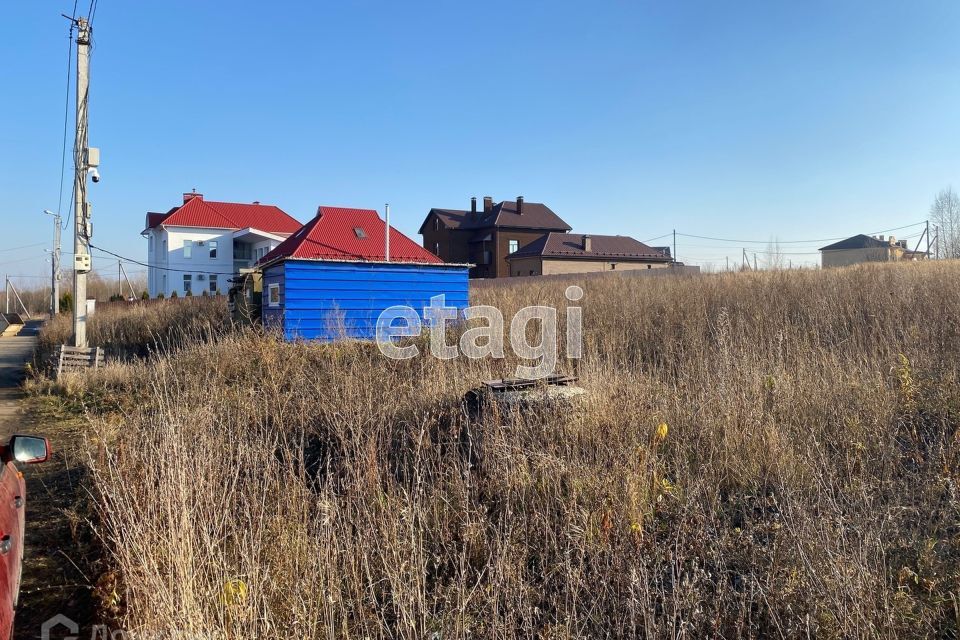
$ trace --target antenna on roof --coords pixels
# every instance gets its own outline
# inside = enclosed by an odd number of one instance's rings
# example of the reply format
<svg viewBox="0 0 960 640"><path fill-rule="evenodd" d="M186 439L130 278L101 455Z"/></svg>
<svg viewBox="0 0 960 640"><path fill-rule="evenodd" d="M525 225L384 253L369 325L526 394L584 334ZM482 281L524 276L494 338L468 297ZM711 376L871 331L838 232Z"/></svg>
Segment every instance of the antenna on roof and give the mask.
<svg viewBox="0 0 960 640"><path fill-rule="evenodd" d="M385 261L388 262L390 261L390 206L388 202L385 206Z"/></svg>

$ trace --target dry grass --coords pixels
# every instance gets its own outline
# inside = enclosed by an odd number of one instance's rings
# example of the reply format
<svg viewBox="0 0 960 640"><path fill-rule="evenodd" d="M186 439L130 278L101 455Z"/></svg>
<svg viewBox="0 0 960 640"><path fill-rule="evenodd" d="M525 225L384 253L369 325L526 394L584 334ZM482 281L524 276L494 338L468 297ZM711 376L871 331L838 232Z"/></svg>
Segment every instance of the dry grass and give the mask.
<svg viewBox="0 0 960 640"><path fill-rule="evenodd" d="M225 298L198 296L149 303L139 302L110 304L96 310L88 322L88 342L92 345L103 346L108 356L117 359L147 356L151 351L166 350L184 345L189 341L205 341L223 332L230 322ZM37 357L41 361L54 352L58 345L69 344L72 333L72 315L64 313L48 322L39 336Z"/></svg>
<svg viewBox="0 0 960 640"><path fill-rule="evenodd" d="M831 272L784 272L681 279L594 278L584 283L585 357L577 369L589 394L578 408L470 420L462 410L460 396L480 379L509 373L513 363L422 358L393 363L366 344L287 344L255 333L233 334L139 363L111 366L70 392L92 403L91 462L100 519L97 525L116 571L106 577L107 606L129 630L185 630L231 637L415 638L790 637L956 637L960 615L960 504L957 494L960 410L960 264L875 266ZM474 290L474 299L509 311L526 303L562 304L563 283L532 280ZM665 439L656 435L661 422L670 425Z"/></svg>

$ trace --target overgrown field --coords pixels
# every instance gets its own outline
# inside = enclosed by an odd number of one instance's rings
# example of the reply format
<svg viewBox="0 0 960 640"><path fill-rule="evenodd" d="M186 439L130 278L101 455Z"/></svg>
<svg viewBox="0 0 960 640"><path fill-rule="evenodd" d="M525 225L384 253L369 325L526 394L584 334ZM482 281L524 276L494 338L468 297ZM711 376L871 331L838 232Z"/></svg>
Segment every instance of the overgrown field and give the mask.
<svg viewBox="0 0 960 640"><path fill-rule="evenodd" d="M85 403L90 416L90 445L96 529L108 554L104 609L132 631L176 630L234 638L323 638L956 637L960 620L960 385L960 264L934 263L682 278L594 278L584 281L584 358L574 367L589 395L572 407L468 416L460 397L480 380L510 374L516 361L419 358L390 362L369 344L284 344L271 335L192 329L200 339L166 355L111 366L89 379L34 385ZM474 302L497 305L507 314L526 304L566 305L563 281L526 280L474 288ZM101 340L115 334L103 323Z"/></svg>

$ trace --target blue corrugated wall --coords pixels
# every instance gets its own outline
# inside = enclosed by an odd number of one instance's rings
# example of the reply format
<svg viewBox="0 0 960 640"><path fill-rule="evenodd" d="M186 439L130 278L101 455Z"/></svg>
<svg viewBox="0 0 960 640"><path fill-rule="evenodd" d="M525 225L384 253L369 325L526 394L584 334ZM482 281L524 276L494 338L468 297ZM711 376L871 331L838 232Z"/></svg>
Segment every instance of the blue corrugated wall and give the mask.
<svg viewBox="0 0 960 640"><path fill-rule="evenodd" d="M396 305L405 305L414 308L422 319L424 307L429 306L431 297L443 294L447 306L463 310L468 304L468 270L466 266L366 263L287 260L265 270L263 280L263 320L266 327L282 326L286 339L306 339L333 340L343 337L362 339L375 339L377 318L384 309ZM272 283L279 284L280 302L279 307L269 307L268 286Z"/></svg>

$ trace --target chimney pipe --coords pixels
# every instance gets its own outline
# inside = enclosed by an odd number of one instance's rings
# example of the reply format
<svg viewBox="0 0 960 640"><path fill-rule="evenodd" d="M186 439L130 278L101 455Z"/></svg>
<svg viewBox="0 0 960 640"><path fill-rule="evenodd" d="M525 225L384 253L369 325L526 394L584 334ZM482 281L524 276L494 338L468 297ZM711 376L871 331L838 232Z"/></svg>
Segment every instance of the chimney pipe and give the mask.
<svg viewBox="0 0 960 640"><path fill-rule="evenodd" d="M483 214L487 214L491 212L493 208L493 204L492 197L486 195L483 199Z"/></svg>
<svg viewBox="0 0 960 640"><path fill-rule="evenodd" d="M475 197L471 197L471 211L472 215L477 213L477 198Z"/></svg>
<svg viewBox="0 0 960 640"><path fill-rule="evenodd" d="M582 243L584 252L591 252L592 248L592 240L590 235L584 234Z"/></svg>
<svg viewBox="0 0 960 640"><path fill-rule="evenodd" d="M196 188L191 191L193 192L183 193L183 203L185 204L191 200L195 198L203 200L203 196L201 193L197 193Z"/></svg>
<svg viewBox="0 0 960 640"><path fill-rule="evenodd" d="M878 238L882 243L885 239L885 236L883 235L879 235Z"/></svg>
<svg viewBox="0 0 960 640"><path fill-rule="evenodd" d="M518 196L517 199L517 211L518 215L522 215L523 213L524 197L522 196Z"/></svg>
<svg viewBox="0 0 960 640"><path fill-rule="evenodd" d="M385 262L390 262L390 206L388 202L385 206Z"/></svg>

